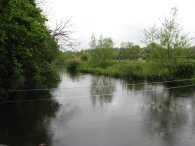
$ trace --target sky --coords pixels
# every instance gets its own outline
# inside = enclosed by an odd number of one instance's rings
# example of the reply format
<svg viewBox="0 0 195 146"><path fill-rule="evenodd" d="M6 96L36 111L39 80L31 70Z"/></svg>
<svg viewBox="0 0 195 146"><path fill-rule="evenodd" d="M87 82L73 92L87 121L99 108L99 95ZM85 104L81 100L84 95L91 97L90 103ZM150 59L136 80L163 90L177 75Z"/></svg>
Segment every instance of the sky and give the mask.
<svg viewBox="0 0 195 146"><path fill-rule="evenodd" d="M142 34L144 29L154 25L155 24L160 26L161 22L163 22L165 16L168 16L170 11L172 7L178 7L178 19L185 32L191 37L195 36L195 17L192 16L195 14L195 0L45 0L46 2L44 8L48 18L49 19L48 24L50 28L54 28L56 23L62 20L66 20L71 18L72 24L71 30L74 31L73 38L77 39L80 44L77 49L85 49L89 48L89 42L92 34L94 33L97 39L102 33L104 37L110 37L115 41L116 46L120 46L121 42L131 42L141 45L140 38Z"/></svg>

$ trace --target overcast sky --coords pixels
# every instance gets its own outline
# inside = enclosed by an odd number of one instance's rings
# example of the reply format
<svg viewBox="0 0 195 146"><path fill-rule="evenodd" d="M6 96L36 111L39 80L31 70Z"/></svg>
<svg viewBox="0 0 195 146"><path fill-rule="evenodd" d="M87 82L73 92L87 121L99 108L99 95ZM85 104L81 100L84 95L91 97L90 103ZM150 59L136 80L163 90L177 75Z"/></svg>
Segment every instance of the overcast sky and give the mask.
<svg viewBox="0 0 195 146"><path fill-rule="evenodd" d="M112 37L116 45L118 45L122 42L127 42L125 41L133 42L140 45L140 37L144 28L146 28L154 24L160 24L160 20L163 21L163 18L169 14L171 8L177 6L178 10L179 21L181 25L183 25L186 33L190 33L191 36L195 36L195 16L194 18L195 10L195 0L46 0L46 10L50 19L48 23L50 27L53 27L56 21L59 21L63 19L68 19L72 17L72 23L74 24L71 29L75 31L74 36L81 44L79 48L83 49L88 48L89 41L93 32L98 37L101 33L106 37Z"/></svg>

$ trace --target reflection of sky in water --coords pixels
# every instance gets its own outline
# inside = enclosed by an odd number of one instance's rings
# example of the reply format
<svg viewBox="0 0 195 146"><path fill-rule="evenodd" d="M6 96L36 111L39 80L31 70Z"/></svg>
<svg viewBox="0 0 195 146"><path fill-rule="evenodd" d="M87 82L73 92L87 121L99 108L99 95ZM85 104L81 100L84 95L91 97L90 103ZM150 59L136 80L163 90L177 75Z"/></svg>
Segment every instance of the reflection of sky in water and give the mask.
<svg viewBox="0 0 195 146"><path fill-rule="evenodd" d="M51 120L50 126L53 137L52 145L84 146L92 146L90 145L100 146L104 145L109 146L124 146L128 145L137 146L157 146L181 146L186 145L193 146L195 142L195 118L194 105L195 101L194 96L194 90L192 87L179 89L163 90L164 88L171 87L170 85L152 84L154 85L146 84L134 86L132 85L127 86L127 82L106 77L99 76L99 77L88 75L84 75L72 77L65 75L62 81L59 85L59 88L72 87L82 87L92 85L88 88L62 89L58 89L52 93L58 100L61 105L61 107L55 119ZM76 97L78 96L85 96L84 98L66 99L66 97ZM100 86L106 86L109 85L113 85L109 88ZM153 91L138 92L144 90L151 90ZM99 96L91 96L93 95L101 95Z"/></svg>
<svg viewBox="0 0 195 146"><path fill-rule="evenodd" d="M56 89L51 92L45 91L18 92L13 94L16 99L41 99L56 98L56 100L10 103L0 105L0 143L9 145L32 146L45 142L49 146L104 146L180 146L194 146L195 140L195 93L193 87L165 90L164 89L172 87L185 85L184 83L172 84L149 84L129 85L136 84L141 82L132 81L129 83L123 80L100 76L82 75L76 75L61 74L61 81ZM186 83L187 86L193 83ZM86 88L78 88L80 87L88 87Z"/></svg>
<svg viewBox="0 0 195 146"><path fill-rule="evenodd" d="M0 104L0 143L12 146L35 146L43 142L50 146L97 146L172 146L194 146L195 140L195 106L194 87L164 90L164 89L172 87L194 84L189 82L187 83L180 82L172 84L149 84L129 85L142 82L135 81L127 82L123 80L100 76L84 75L74 75L64 74L62 69L61 80L57 88L50 92L46 90L42 91L18 92L12 94L13 100L18 99L40 99L56 98L52 100L24 102ZM87 87L85 88L78 88L80 87Z"/></svg>

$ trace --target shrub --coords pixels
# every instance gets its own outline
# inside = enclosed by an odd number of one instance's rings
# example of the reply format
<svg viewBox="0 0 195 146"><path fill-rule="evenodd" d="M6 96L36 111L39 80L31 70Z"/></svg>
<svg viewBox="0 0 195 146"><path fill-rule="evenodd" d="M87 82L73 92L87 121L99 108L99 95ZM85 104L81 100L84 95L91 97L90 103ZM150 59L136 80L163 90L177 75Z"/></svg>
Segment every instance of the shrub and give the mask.
<svg viewBox="0 0 195 146"><path fill-rule="evenodd" d="M80 62L76 61L70 61L67 65L67 70L73 72L74 72L78 71L79 65L80 67Z"/></svg>
<svg viewBox="0 0 195 146"><path fill-rule="evenodd" d="M106 67L105 62L112 60L114 57L115 59L116 53L116 49L114 48L94 48L96 49L92 49L90 52L90 54L92 61L93 62L100 65L101 67L105 67L105 65Z"/></svg>
<svg viewBox="0 0 195 146"><path fill-rule="evenodd" d="M172 75L173 73L173 77L180 78L187 78L192 77L194 73L194 68L195 70L194 65L194 64L187 62L188 63L184 62L186 63L181 63L177 65L174 69Z"/></svg>
<svg viewBox="0 0 195 146"><path fill-rule="evenodd" d="M142 70L143 71L139 73L143 74L141 75L148 79L151 80L160 80L167 79L169 75L168 69L157 62L155 62L149 61L151 62L143 63L141 66Z"/></svg>
<svg viewBox="0 0 195 146"><path fill-rule="evenodd" d="M85 53L84 52L81 56L81 60L84 61L88 61L89 59L89 54Z"/></svg>
<svg viewBox="0 0 195 146"><path fill-rule="evenodd" d="M142 78L142 75L139 73L142 72L142 68L141 68L139 63L131 64L130 62L129 64L125 64L120 66L121 73L124 77L133 78Z"/></svg>

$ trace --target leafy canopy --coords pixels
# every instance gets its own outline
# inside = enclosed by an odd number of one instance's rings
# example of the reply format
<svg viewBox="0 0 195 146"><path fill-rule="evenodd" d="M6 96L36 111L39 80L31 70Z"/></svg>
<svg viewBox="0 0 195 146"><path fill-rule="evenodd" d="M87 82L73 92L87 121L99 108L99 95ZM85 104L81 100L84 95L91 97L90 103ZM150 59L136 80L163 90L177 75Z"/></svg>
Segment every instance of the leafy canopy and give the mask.
<svg viewBox="0 0 195 146"><path fill-rule="evenodd" d="M58 47L49 29L45 26L46 18L41 14L41 10L36 6L35 0L2 0L0 3L0 68L4 72L0 72L0 87L5 89L12 88L16 88L26 82L31 83L37 82L41 84L42 83L46 83L48 78L49 78L55 74L51 66L51 62L54 60L58 53Z"/></svg>

